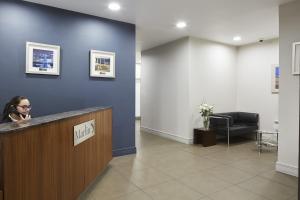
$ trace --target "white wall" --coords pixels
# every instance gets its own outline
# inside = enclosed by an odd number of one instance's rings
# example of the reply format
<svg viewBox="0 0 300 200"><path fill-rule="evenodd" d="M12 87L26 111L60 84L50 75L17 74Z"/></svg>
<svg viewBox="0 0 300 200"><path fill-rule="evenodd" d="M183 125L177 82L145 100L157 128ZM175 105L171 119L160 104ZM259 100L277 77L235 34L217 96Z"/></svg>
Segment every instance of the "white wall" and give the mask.
<svg viewBox="0 0 300 200"><path fill-rule="evenodd" d="M138 118L141 116L140 113L140 93L141 77L141 52L137 52L136 55L136 75L135 82L136 80L135 89L135 117Z"/></svg>
<svg viewBox="0 0 300 200"><path fill-rule="evenodd" d="M236 48L231 46L196 38L186 38L146 51L142 53L142 61L143 59L141 82L141 125L142 129L186 143L192 143L192 128L203 126L197 108L204 100L208 103L214 104L217 112L222 112L235 110L236 100Z"/></svg>
<svg viewBox="0 0 300 200"><path fill-rule="evenodd" d="M141 116L140 113L140 90L141 80L140 78L136 78L135 81L136 81L135 88L135 117L138 118ZM141 65L142 64L136 64L136 71L140 71Z"/></svg>
<svg viewBox="0 0 300 200"><path fill-rule="evenodd" d="M226 45L214 42L196 38L190 38L190 51L191 59L190 82L190 99L191 127L190 134L192 134L192 129L196 127L202 127L202 120L199 113L199 111L195 108L204 101L209 104L214 105L214 112L220 112L235 111L236 103L236 62L237 52L236 47Z"/></svg>
<svg viewBox="0 0 300 200"><path fill-rule="evenodd" d="M260 114L260 129L268 131L274 131L274 120L278 120L278 112L279 108L278 101L279 97L278 94L273 94L271 91L271 66L275 64L279 65L279 40L278 39L274 40L269 40L262 43L257 43L240 47L238 48L237 77L237 105L236 107L238 111L252 112Z"/></svg>
<svg viewBox="0 0 300 200"><path fill-rule="evenodd" d="M168 136L172 138L186 143L190 142L189 133L189 93L188 89L189 67L189 56L188 51L189 47L188 38L184 38L173 42L142 52L142 60L141 91L141 130L142 129L164 136Z"/></svg>
<svg viewBox="0 0 300 200"><path fill-rule="evenodd" d="M280 6L279 12L280 36L279 42L280 50L280 65L281 69L280 82L279 111L280 128L278 160L276 167L276 170L294 175L298 175L298 159L299 137L299 76L294 76L291 71L292 65L292 43L300 40L300 28L299 24L300 18L300 1L296 1Z"/></svg>

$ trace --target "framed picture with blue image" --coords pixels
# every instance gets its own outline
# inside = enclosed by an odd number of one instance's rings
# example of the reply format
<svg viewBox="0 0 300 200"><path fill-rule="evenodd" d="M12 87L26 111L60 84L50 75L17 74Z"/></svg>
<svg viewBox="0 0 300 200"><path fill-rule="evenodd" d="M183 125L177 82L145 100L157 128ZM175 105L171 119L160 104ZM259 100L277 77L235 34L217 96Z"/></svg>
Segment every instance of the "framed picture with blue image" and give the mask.
<svg viewBox="0 0 300 200"><path fill-rule="evenodd" d="M273 66L272 64L271 71L271 92L274 94L279 93L279 84L280 72L280 68L278 64L274 64Z"/></svg>
<svg viewBox="0 0 300 200"><path fill-rule="evenodd" d="M26 42L26 73L31 74L38 74L55 75L59 75L60 73L60 46L46 44L30 42Z"/></svg>

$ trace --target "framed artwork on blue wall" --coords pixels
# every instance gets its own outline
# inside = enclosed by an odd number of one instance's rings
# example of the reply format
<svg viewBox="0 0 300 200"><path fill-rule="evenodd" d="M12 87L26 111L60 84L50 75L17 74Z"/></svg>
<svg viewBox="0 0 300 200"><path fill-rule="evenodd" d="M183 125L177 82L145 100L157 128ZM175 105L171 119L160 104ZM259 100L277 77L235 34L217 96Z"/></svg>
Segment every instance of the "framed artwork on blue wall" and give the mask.
<svg viewBox="0 0 300 200"><path fill-rule="evenodd" d="M115 78L115 53L113 52L108 52L95 50L91 50L90 53L90 77L98 77L111 78Z"/></svg>
<svg viewBox="0 0 300 200"><path fill-rule="evenodd" d="M38 43L30 42L26 42L26 73L33 74L59 75L60 73L60 46Z"/></svg>
<svg viewBox="0 0 300 200"><path fill-rule="evenodd" d="M280 68L278 64L274 65L276 64L272 65L271 70L271 92L274 93L279 93L279 82L280 72Z"/></svg>

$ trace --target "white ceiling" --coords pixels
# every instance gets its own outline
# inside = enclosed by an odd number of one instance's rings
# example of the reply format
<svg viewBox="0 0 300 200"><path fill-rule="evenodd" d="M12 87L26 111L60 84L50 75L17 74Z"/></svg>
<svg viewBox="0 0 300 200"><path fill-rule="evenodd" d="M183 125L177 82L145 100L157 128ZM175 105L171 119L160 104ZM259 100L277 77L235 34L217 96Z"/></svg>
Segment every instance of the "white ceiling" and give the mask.
<svg viewBox="0 0 300 200"><path fill-rule="evenodd" d="M278 5L294 0L183 0L111 0L120 3L122 8L119 12L112 12L107 7L109 0L26 0L28 1L79 12L88 14L136 24L137 28L137 51L148 49L161 44L186 36L193 36L238 46L258 41L260 39L269 39L279 37L279 24ZM185 20L188 26L183 30L179 30L175 27L175 23L179 20ZM236 43L231 39L236 35L242 36L242 41Z"/></svg>

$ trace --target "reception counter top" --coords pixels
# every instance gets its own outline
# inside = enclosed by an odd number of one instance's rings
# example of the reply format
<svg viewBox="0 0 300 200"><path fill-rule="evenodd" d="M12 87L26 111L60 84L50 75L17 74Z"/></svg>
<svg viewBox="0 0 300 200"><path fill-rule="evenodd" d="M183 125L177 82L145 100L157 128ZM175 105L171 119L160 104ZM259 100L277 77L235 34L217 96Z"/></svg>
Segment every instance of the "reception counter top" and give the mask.
<svg viewBox="0 0 300 200"><path fill-rule="evenodd" d="M79 110L71 111L55 114L33 118L31 120L19 122L12 122L0 124L0 134L8 133L22 130L27 128L36 126L59 120L82 115L94 112L111 108L110 106L106 107L97 107L87 108Z"/></svg>

